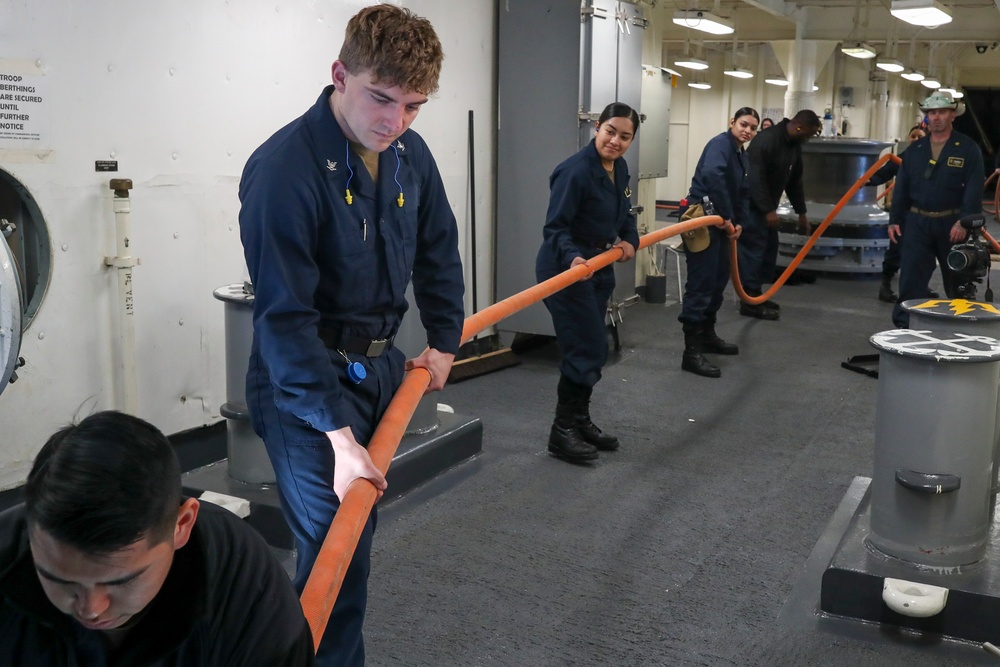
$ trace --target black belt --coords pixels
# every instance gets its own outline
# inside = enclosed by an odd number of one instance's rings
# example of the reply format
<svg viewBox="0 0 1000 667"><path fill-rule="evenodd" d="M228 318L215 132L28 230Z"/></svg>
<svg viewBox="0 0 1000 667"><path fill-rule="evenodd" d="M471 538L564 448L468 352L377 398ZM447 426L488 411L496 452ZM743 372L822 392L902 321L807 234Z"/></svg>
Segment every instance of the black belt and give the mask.
<svg viewBox="0 0 1000 667"><path fill-rule="evenodd" d="M362 355L373 358L380 356L392 347L395 335L378 339L370 339L352 336L343 336L337 331L320 327L319 332L319 337L327 348L338 350L343 352Z"/></svg>
<svg viewBox="0 0 1000 667"><path fill-rule="evenodd" d="M942 211L926 211L915 207L911 207L910 211L922 216L932 218L941 218L951 216L960 213L960 209L953 209Z"/></svg>

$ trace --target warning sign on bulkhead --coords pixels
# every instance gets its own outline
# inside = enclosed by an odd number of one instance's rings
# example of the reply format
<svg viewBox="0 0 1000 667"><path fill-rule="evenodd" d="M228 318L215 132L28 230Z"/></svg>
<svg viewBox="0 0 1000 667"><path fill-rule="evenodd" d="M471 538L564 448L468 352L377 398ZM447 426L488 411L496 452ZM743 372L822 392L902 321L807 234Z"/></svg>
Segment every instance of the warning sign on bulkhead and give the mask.
<svg viewBox="0 0 1000 667"><path fill-rule="evenodd" d="M45 75L24 74L16 71L4 71L0 62L0 148L12 148L35 149L45 148L48 138L48 106L46 96Z"/></svg>

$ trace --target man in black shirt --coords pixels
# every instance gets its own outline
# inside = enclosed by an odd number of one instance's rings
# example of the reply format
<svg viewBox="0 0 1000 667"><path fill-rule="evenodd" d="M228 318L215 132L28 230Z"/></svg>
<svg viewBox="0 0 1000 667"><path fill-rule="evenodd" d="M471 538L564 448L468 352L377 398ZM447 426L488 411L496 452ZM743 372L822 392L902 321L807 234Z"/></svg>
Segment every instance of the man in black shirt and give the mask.
<svg viewBox="0 0 1000 667"><path fill-rule="evenodd" d="M290 581L261 537L229 511L182 496L179 465L169 441L151 424L118 412L102 412L55 433L37 455L25 486L25 502L0 514L0 665L188 667L226 665L310 666L314 661L311 634Z"/></svg>
<svg viewBox="0 0 1000 667"><path fill-rule="evenodd" d="M822 131L822 122L812 110L801 110L791 120L786 119L759 133L750 143L748 150L750 194L750 213L738 245L738 262L741 283L748 296L759 296L762 292L762 282L770 282L776 268L779 218L776 211L783 191L787 194L803 228L808 229L802 179L801 146ZM741 315L770 320L780 319L777 303L769 302L753 305L743 302L740 308Z"/></svg>

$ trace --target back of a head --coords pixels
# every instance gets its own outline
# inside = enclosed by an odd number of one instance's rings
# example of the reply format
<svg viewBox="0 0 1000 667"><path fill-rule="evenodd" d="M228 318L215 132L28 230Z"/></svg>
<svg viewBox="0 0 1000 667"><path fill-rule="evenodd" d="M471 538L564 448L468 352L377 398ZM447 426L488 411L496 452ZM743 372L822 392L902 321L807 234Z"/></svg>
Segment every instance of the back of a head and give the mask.
<svg viewBox="0 0 1000 667"><path fill-rule="evenodd" d="M803 128L818 129L822 128L822 122L818 116L813 110L805 109L796 113L791 120L791 122Z"/></svg>
<svg viewBox="0 0 1000 667"><path fill-rule="evenodd" d="M363 9L348 21L344 42L339 57L349 72L356 75L368 71L375 82L429 95L437 91L443 56L441 44L430 22L407 9L387 4L380 4Z"/></svg>
<svg viewBox="0 0 1000 667"><path fill-rule="evenodd" d="M30 526L41 528L57 540L87 554L108 554L148 537L154 545L171 537L181 498L180 468L171 444L161 432L148 422L119 412L108 411L95 414L74 425L62 429L51 437L36 457L25 486L26 515Z"/></svg>

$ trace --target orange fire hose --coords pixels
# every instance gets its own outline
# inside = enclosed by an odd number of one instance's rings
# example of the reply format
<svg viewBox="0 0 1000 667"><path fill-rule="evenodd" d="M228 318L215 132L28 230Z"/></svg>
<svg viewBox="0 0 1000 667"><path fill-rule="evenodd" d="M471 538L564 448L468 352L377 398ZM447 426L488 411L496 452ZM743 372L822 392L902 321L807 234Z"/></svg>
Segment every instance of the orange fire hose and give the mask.
<svg viewBox="0 0 1000 667"><path fill-rule="evenodd" d="M892 154L887 154L877 160L857 181L843 196L822 222L814 231L808 240L782 274L767 291L760 296L754 297L747 295L743 288L739 278L736 240L732 240L730 248L731 268L731 275L733 286L740 299L747 303L754 305L766 302L781 288L815 244L820 237L847 203L872 176L880 168L890 160L900 163L901 159Z"/></svg>
<svg viewBox="0 0 1000 667"><path fill-rule="evenodd" d="M984 207L984 212L986 213L993 214L1000 222L1000 182L995 186L995 190L992 210L985 206ZM998 172L994 171L985 181L984 186L988 186L990 182L998 177Z"/></svg>
<svg viewBox="0 0 1000 667"><path fill-rule="evenodd" d="M313 636L314 646L318 646L364 526L377 498L376 488L368 480L360 478L351 483L335 516L300 598L300 602ZM616 246L588 260L587 264L574 267L495 304L467 318L463 327L462 342L470 340L481 331L498 323L512 314L584 278L591 272L610 265L622 257L625 252ZM406 373L400 386L375 430L368 448L373 464L383 473L387 471L408 423L430 381L430 375L425 368L415 368ZM720 224L723 218L717 216L705 216L669 226L642 236L637 250L693 229Z"/></svg>
<svg viewBox="0 0 1000 667"><path fill-rule="evenodd" d="M357 479L349 487L336 514L300 599L307 620L311 629L315 646L319 645L348 566L377 496L376 488L365 479ZM624 256L621 248L613 248L589 260L586 265L579 265L497 303L467 318L463 327L462 342L466 342L485 329L498 323L507 317L584 278L588 273L610 265ZM408 423L430 381L427 369L415 368L408 371L374 433L368 448L373 464L383 473L387 471ZM735 239L731 244L731 274L737 294L747 303L758 304L770 299L794 271L846 204L883 164L891 160L900 163L898 156L888 154L875 162L834 207L772 287L760 297L748 297L740 284ZM693 229L722 223L720 216L705 216L669 226L641 237L638 250ZM993 246L1000 252L1000 244L986 233Z"/></svg>

